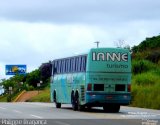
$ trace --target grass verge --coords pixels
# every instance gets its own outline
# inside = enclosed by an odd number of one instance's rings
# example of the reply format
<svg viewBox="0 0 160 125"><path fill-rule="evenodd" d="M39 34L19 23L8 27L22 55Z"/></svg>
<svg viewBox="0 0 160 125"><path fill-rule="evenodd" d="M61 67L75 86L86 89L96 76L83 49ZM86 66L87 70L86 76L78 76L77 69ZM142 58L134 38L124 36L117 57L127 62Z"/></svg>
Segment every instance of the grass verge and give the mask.
<svg viewBox="0 0 160 125"><path fill-rule="evenodd" d="M11 101L15 100L16 98L22 91L19 91L19 92L13 95L11 95L11 96L7 94L6 94L2 96L0 96L0 102L8 102L8 98L9 96L11 97Z"/></svg>
<svg viewBox="0 0 160 125"><path fill-rule="evenodd" d="M159 71L150 71L145 73L144 73L133 76L132 81L132 103L131 105L133 106L145 108L160 109L160 78Z"/></svg>
<svg viewBox="0 0 160 125"><path fill-rule="evenodd" d="M49 88L44 89L46 90L41 90L37 96L30 98L32 99L26 100L29 102L50 102L50 92Z"/></svg>

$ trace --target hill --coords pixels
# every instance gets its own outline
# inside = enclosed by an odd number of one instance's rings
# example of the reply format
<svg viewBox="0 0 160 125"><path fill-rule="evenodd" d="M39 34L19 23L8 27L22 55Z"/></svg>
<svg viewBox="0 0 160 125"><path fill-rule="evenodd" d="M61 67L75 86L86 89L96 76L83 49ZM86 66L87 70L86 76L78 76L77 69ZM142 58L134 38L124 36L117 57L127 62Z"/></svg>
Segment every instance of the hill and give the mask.
<svg viewBox="0 0 160 125"><path fill-rule="evenodd" d="M132 106L149 108L160 109L160 66L160 36L155 36L151 38L146 38L146 40L142 41L138 46L134 46L132 49L132 75Z"/></svg>
<svg viewBox="0 0 160 125"><path fill-rule="evenodd" d="M142 52L149 49L150 50L151 49L160 48L160 35L156 36L154 36L150 38L147 38L143 41L137 46L134 46L132 49L132 50L134 53L138 52Z"/></svg>
<svg viewBox="0 0 160 125"><path fill-rule="evenodd" d="M147 39L143 41L137 46L132 47L132 58L137 60L141 60L143 59L148 60L154 63L156 63L160 65L160 34L159 36L155 36L151 38L145 38Z"/></svg>

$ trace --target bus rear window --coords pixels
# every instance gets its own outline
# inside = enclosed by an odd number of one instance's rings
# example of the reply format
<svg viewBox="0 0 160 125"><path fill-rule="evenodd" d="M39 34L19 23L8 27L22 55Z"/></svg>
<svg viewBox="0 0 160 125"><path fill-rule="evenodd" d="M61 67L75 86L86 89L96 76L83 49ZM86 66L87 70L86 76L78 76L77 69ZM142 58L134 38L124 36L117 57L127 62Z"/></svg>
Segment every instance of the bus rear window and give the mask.
<svg viewBox="0 0 160 125"><path fill-rule="evenodd" d="M125 85L123 84L119 84L115 86L115 91L125 91Z"/></svg>
<svg viewBox="0 0 160 125"><path fill-rule="evenodd" d="M94 91L104 91L104 84L94 84Z"/></svg>

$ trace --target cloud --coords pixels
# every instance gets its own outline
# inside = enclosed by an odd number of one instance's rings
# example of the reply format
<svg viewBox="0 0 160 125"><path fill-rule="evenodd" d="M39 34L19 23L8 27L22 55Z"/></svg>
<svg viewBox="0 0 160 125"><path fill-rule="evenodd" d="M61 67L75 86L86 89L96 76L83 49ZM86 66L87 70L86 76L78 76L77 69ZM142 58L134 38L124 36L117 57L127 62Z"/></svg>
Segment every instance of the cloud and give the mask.
<svg viewBox="0 0 160 125"><path fill-rule="evenodd" d="M159 23L160 19L159 13L160 11L159 4L160 6L160 1L156 0L142 0L140 1L136 0L132 1L124 0L82 0L78 1L72 0L28 0L24 1L20 0L7 0L3 1L0 1L0 58L1 56L0 65L0 78L5 76L3 71L5 64L27 64L28 73L42 64L43 63L56 58L71 56L75 54L85 53L91 48L96 46L95 41L100 41L100 47L114 47L114 43L120 39L124 40L128 44L131 46L139 44L143 40L147 37L151 37L155 35L158 35L160 27Z"/></svg>
<svg viewBox="0 0 160 125"><path fill-rule="evenodd" d="M126 0L121 1L121 0L88 0L75 1L73 0L33 0L22 1L20 0L11 0L8 2L7 0L5 1L1 1L0 8L0 17L6 19L22 21L35 22L44 22L48 21L49 22L65 24L68 23L80 23L97 24L104 23L102 24L108 23L117 22L124 22L134 20L140 20L147 19L147 20L160 18L159 15L160 7L159 9L160 2L157 0L146 0L148 1L143 0L139 1L139 0L130 1Z"/></svg>
<svg viewBox="0 0 160 125"><path fill-rule="evenodd" d="M57 25L45 23L35 23L17 22L13 22L1 21L0 24L1 29L0 30L0 56L1 58L0 63L1 63L0 67L4 67L5 67L6 64L27 64L28 68L27 67L28 71L29 72L41 65L41 63L43 63L56 58L70 56L76 53L80 53L85 52L89 49L90 43L92 44L94 39L93 36L92 31L93 30L88 27L77 25ZM4 68L2 68L1 72L4 77Z"/></svg>

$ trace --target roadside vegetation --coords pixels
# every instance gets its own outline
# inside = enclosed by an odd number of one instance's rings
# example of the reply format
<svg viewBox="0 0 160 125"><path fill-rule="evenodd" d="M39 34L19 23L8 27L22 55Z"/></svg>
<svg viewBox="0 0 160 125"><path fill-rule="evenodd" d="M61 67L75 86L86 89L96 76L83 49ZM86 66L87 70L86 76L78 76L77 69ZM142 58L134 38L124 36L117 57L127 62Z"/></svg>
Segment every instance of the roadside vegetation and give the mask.
<svg viewBox="0 0 160 125"><path fill-rule="evenodd" d="M30 102L50 102L50 88L48 87L47 86L44 90L40 91L38 95L34 97L33 97L30 99L26 101Z"/></svg>
<svg viewBox="0 0 160 125"><path fill-rule="evenodd" d="M132 80L132 103L131 105L133 106L147 108L160 109L160 67L156 66L155 66L156 68L148 70L148 71L133 75ZM147 66L150 67L150 65Z"/></svg>
<svg viewBox="0 0 160 125"><path fill-rule="evenodd" d="M157 37L147 38L141 43L137 46L134 46L132 49L132 83L132 101L131 106L141 107L145 108L160 109L160 36L155 36Z"/></svg>
<svg viewBox="0 0 160 125"><path fill-rule="evenodd" d="M0 96L0 102L11 102L15 100L17 96L22 92L20 91L12 94L5 94Z"/></svg>
<svg viewBox="0 0 160 125"><path fill-rule="evenodd" d="M50 80L51 70L50 66L51 66L50 62L46 63L44 63L37 69L31 72L26 74L27 75L18 75L18 74L8 79L2 79L0 83L0 86L3 86L3 89L6 91L1 95L0 96L0 102L11 102L24 90L28 91L37 90L44 90L48 85ZM37 86L37 83L39 83L41 82L40 86ZM10 89L11 88L13 89Z"/></svg>

